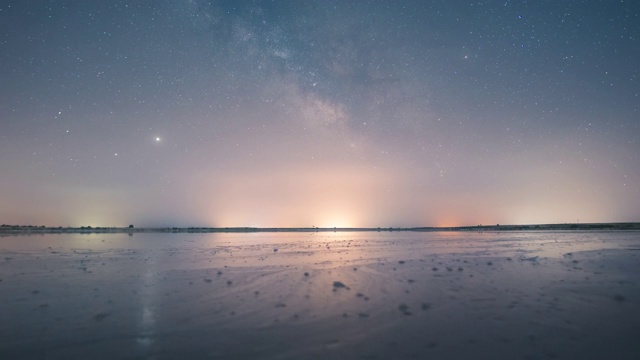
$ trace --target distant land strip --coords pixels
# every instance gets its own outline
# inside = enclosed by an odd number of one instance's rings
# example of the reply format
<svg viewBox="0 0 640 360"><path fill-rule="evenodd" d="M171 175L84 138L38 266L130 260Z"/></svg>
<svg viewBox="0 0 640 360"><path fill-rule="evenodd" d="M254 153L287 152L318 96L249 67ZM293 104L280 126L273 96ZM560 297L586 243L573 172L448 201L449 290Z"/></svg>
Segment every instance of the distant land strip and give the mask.
<svg viewBox="0 0 640 360"><path fill-rule="evenodd" d="M69 234L78 233L83 234L106 233L236 233L279 232L391 232L400 231L427 232L450 231L569 231L573 230L590 231L605 230L609 231L618 230L640 230L640 222L626 222L624 223L575 223L553 224L511 225L487 225L444 227L376 227L352 228L302 227L294 228L274 227L270 228L248 227L151 227L137 228L132 225L125 227L94 227L90 226L72 227L52 227L28 225L8 225L4 224L0 226L0 235L13 234Z"/></svg>

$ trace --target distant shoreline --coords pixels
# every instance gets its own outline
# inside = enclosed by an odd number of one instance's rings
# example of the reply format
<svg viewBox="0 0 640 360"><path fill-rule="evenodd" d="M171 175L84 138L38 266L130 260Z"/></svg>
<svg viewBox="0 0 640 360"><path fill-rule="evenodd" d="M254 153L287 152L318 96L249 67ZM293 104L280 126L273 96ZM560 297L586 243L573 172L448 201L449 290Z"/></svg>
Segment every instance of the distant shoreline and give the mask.
<svg viewBox="0 0 640 360"><path fill-rule="evenodd" d="M124 227L59 227L4 225L0 226L0 234L71 234L134 233L256 233L261 232L265 233L286 232L408 232L469 231L564 231L578 230L585 231L605 230L609 231L626 230L640 230L640 222L627 222L625 223L576 223L554 224L508 225L487 225L444 227L381 227L373 228L369 227L363 228L326 228L310 227L288 228L226 227L150 227L146 228Z"/></svg>

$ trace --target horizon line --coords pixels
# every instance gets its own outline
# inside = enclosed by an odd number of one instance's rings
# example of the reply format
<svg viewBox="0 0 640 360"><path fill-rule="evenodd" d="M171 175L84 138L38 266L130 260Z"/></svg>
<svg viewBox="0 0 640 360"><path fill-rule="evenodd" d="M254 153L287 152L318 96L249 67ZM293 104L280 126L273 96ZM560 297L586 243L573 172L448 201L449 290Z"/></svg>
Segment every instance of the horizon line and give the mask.
<svg viewBox="0 0 640 360"><path fill-rule="evenodd" d="M640 229L640 222L594 222L592 223L566 223L512 224L444 226L420 226L398 227L269 227L254 227L246 226L224 227L196 226L183 227L165 226L137 227L130 225L122 227L99 227L87 226L73 227L34 225L13 225L1 224L0 232L9 233L7 232L70 233L140 233L144 232L151 233L183 233L198 232L203 233L230 232L346 232L417 231L438 231L489 230L493 231L536 230L621 230Z"/></svg>

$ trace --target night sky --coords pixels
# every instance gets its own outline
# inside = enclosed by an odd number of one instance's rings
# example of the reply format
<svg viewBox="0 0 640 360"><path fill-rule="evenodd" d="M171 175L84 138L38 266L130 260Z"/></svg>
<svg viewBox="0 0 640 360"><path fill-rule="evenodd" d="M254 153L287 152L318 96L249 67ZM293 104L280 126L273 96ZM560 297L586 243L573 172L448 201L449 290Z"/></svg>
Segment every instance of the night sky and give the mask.
<svg viewBox="0 0 640 360"><path fill-rule="evenodd" d="M443 226L454 225L640 221L640 1L569 1L225 1L175 0L103 1L18 1L0 2L0 223L57 226L328 226Z"/></svg>

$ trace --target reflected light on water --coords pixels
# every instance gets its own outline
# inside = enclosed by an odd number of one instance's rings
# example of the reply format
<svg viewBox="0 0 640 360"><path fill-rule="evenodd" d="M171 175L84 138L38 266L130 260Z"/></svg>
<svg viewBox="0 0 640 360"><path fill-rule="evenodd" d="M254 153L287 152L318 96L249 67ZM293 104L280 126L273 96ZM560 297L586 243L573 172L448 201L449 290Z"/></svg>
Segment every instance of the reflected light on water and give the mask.
<svg viewBox="0 0 640 360"><path fill-rule="evenodd" d="M511 349L511 358L522 358L519 339L529 339L533 333L543 347L560 343L562 350L575 346L575 338L582 337L584 347L619 329L610 348L637 349L633 319L628 312L636 310L638 261L634 250L640 249L638 232L573 231L501 232L338 232L327 232L174 234L136 233L131 239L125 234L101 234L95 237L77 234L5 237L0 245L3 262L0 323L13 331L0 338L0 346L16 358L31 351L31 358L74 358L79 348L90 358L98 358L107 346L122 357L135 353L136 358L199 358L193 354L210 354L222 358L293 359L362 358L359 348L368 350L371 357L394 358L405 347L420 358L430 358L434 349L421 347L423 338L442 338L448 351L432 358L446 358L450 351L469 344L469 338L479 338L472 348L485 343L490 354L498 341ZM402 346L376 348L382 340L409 339ZM334 345L337 338L345 354L325 345ZM459 354L454 358L469 358L469 352ZM38 332L42 326L56 331Z"/></svg>
<svg viewBox="0 0 640 360"><path fill-rule="evenodd" d="M136 340L139 351L145 353L154 342L156 319L155 309L154 305L158 300L157 288L156 283L156 258L150 258L147 262L147 268L142 278L142 282L139 291L141 303L140 308L141 312L138 319L138 328Z"/></svg>

